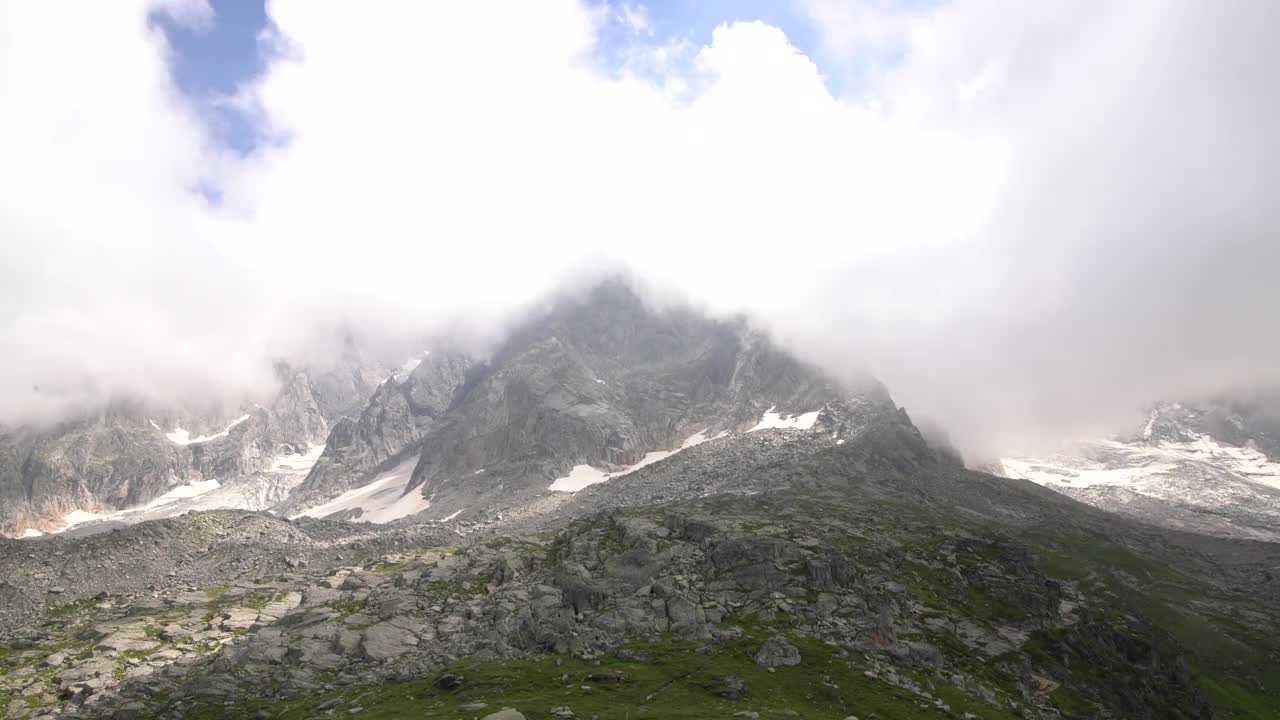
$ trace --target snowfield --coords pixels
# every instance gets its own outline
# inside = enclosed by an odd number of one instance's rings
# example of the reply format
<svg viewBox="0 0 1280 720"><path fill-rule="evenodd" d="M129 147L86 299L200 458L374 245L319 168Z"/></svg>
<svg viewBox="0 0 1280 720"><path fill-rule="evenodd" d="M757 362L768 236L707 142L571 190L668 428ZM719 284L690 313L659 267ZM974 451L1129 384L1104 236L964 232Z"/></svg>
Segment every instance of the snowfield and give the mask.
<svg viewBox="0 0 1280 720"><path fill-rule="evenodd" d="M1280 465L1253 448L1227 445L1206 434L1193 441L1151 441L1150 421L1138 441L1124 442L1112 440L1081 443L1044 458L1002 458L989 468L995 475L1031 481L1101 509L1128 515L1146 522L1201 533L1280 542Z"/></svg>
<svg viewBox="0 0 1280 720"><path fill-rule="evenodd" d="M613 472L607 472L588 465L577 465L572 468L570 475L554 480L548 490L560 492L576 492L588 486L606 481L612 478L624 476L641 468L667 458L683 450L714 439L725 437L728 433L722 432L714 438L707 437L707 431L703 430L685 439L678 448L672 450L654 451L648 453L635 464Z"/></svg>
<svg viewBox="0 0 1280 720"><path fill-rule="evenodd" d="M604 482L609 479L610 474L586 464L581 464L573 467L567 476L555 479L549 486L549 490L561 492L576 492L591 485Z"/></svg>
<svg viewBox="0 0 1280 720"><path fill-rule="evenodd" d="M325 449L323 445L309 447L305 452L281 455L274 458L265 471L225 484L216 479L198 480L174 487L145 505L107 513L76 510L62 516L62 527L50 532L54 534L99 524L131 523L176 516L194 510L230 509L265 510L282 500L289 490L302 481ZM38 537L41 533L31 530L23 537Z"/></svg>
<svg viewBox="0 0 1280 720"><path fill-rule="evenodd" d="M712 437L707 436L708 430L704 429L685 439L678 448L670 450L651 451L635 464L616 471L610 472L585 464L575 465L567 476L555 479L547 489L558 492L577 492L589 486L624 476L648 465L658 462L689 448L708 441L721 439L730 435L729 431L723 431ZM808 430L813 427L821 413L821 409L797 415L783 415L775 411L775 406L771 406L763 415L760 421L746 432L752 432L769 429L793 429Z"/></svg>
<svg viewBox="0 0 1280 720"><path fill-rule="evenodd" d="M176 426L173 431L165 434L166 438L178 445L188 445L206 442L227 436L232 429L250 418L252 414L244 414L231 422L224 430L213 434L191 438L188 430ZM151 425L158 430L160 429L152 420Z"/></svg>
<svg viewBox="0 0 1280 720"><path fill-rule="evenodd" d="M999 461L1005 477L1028 479L1043 485L1060 485L1074 487L1088 487L1097 485L1142 486L1146 480L1172 477L1193 464L1209 465L1213 469L1228 472L1244 480L1280 490L1280 463L1271 462L1264 454L1256 450L1225 445L1206 435L1194 442L1164 442L1154 445L1105 441L1080 446L1080 455L1060 455L1045 459L1027 459L1003 458Z"/></svg>
<svg viewBox="0 0 1280 720"><path fill-rule="evenodd" d="M376 523L385 523L423 511L430 507L430 500L422 496L419 487L405 488L417 461L417 456L412 456L395 467L376 476L370 483L351 490L325 503L293 515L290 519L305 517L322 518L342 511L357 510L361 512L352 520Z"/></svg>
<svg viewBox="0 0 1280 720"><path fill-rule="evenodd" d="M821 409L793 416L784 416L774 411L772 406L764 414L760 422L746 432L753 432L768 429L786 429L791 428L805 430L811 429L821 413Z"/></svg>

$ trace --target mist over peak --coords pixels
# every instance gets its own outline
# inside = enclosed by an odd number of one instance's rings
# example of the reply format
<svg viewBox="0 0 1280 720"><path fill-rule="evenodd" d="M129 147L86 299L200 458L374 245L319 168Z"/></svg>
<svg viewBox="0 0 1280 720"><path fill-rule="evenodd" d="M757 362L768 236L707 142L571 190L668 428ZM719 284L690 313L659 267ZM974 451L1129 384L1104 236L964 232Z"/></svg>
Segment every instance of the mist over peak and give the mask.
<svg viewBox="0 0 1280 720"><path fill-rule="evenodd" d="M135 1L65 11L50 3L9 3L1 15L0 62L13 71L0 78L0 237L0 423L48 421L128 395L159 404L234 404L275 388L274 362L306 363L332 354L335 328L353 329L386 363L446 336L480 352L496 346L519 318L557 291L579 292L622 267L643 283L649 303L690 303L719 318L742 313L797 355L842 379L867 371L887 383L898 402L945 430L967 457L1134 426L1151 403L1273 383L1280 349L1273 318L1280 181L1280 94L1266 69L1280 61L1269 31L1280 19L1271 4L1154 3L1087 9L1066 1L1011 9L983 0L852 10L836 2L801 2L792 16L718 22L693 40L663 36L661 19L566 1L544 8L505 7L501 29L484 7L375 5L356 11L285 1L269 3L259 42L264 61L226 96L194 98L174 79L182 48L150 19L160 12L196 33L229 21L217 4ZM243 121L253 143L229 146L210 105Z"/></svg>

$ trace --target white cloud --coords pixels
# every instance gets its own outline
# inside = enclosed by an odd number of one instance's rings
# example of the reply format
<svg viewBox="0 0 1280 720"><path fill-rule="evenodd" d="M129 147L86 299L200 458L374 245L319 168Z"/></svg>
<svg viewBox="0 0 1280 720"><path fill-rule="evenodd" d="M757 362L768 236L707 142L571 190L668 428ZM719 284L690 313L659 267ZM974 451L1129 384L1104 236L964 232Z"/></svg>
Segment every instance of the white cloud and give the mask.
<svg viewBox="0 0 1280 720"><path fill-rule="evenodd" d="M0 13L0 153L0 294L0 394L3 420L45 415L80 400L97 401L117 386L164 395L199 384L213 395L269 378L256 351L244 354L245 341L258 341L248 300L260 291L240 284L236 261L216 254L201 233L207 210L196 188L219 160L206 144L201 126L174 91L167 72L164 37L149 27L144 3L3 3ZM198 16L198 5L169 3L167 7L189 21Z"/></svg>
<svg viewBox="0 0 1280 720"><path fill-rule="evenodd" d="M653 27L648 10L644 5L623 2L618 7L617 12L622 22L635 34L651 36L653 32Z"/></svg>
<svg viewBox="0 0 1280 720"><path fill-rule="evenodd" d="M872 3L809 3L824 38L823 68L872 52L875 69L855 99L833 96L820 68L775 27L742 22L717 28L706 48L655 45L642 71L611 73L593 65L600 17L576 2L364 3L359 7L281 0L269 4L280 54L236 102L255 108L275 141L245 159L218 154L169 86L161 38L145 30L146 5L95 4L99 18L59 16L56 3L8 4L0 13L0 64L21 70L0 76L1 126L0 230L17 240L3 246L0 391L11 419L45 406L28 388L44 378L91 377L103 388L219 391L253 381L261 360L323 318L339 317L395 334L453 326L497 328L512 310L586 267L623 263L720 311L749 310L800 350L838 371L868 363L911 409L935 415L970 449L1008 441L1027 428L1060 430L1093 423L1148 397L1254 378L1280 360L1280 339L1268 331L1267 268L1275 268L1276 92L1258 72L1275 58L1261 30L1271 9L1165 2L1096 6L963 0L902 15ZM192 188L202 181L220 186L224 203L212 208ZM1203 343L1188 343L1185 317Z"/></svg>
<svg viewBox="0 0 1280 720"><path fill-rule="evenodd" d="M874 66L889 59L890 55L905 50L912 21L926 10L912 8L909 4L892 0L802 0L799 4L814 21L824 50L832 57L871 62Z"/></svg>
<svg viewBox="0 0 1280 720"><path fill-rule="evenodd" d="M157 0L153 4L154 11L165 14L181 26L196 30L204 30L210 26L214 18L214 12L208 0Z"/></svg>

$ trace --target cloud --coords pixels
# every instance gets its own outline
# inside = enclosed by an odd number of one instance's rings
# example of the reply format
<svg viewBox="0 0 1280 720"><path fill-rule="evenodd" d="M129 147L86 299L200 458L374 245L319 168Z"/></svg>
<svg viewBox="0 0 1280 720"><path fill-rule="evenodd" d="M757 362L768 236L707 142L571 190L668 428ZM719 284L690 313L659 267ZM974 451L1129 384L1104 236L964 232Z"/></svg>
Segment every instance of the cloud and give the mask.
<svg viewBox="0 0 1280 720"><path fill-rule="evenodd" d="M258 291L241 285L237 261L215 251L201 232L202 219L209 211L197 189L220 159L206 143L201 124L174 90L168 74L164 37L147 23L149 9L144 3L50 3L5 3L0 16L0 101L0 218L0 420L13 421L59 413L68 405L100 401L117 387L161 396L201 386L217 395L270 377L254 352L243 352L255 329L249 299ZM163 9L190 23L200 22L202 3L166 3Z"/></svg>
<svg viewBox="0 0 1280 720"><path fill-rule="evenodd" d="M802 0L800 4L804 10L814 21L824 51L833 58L877 64L905 51L908 43L908 35L913 23L921 14L927 14L928 6L914 7L909 3L886 0Z"/></svg>
<svg viewBox="0 0 1280 720"><path fill-rule="evenodd" d="M358 13L339 5L283 0L269 4L275 57L235 100L257 119L263 142L247 157L221 151L168 80L164 39L146 27L147 4L94 6L102 18L58 17L55 3L10 4L0 38L0 64L22 70L0 76L1 124L0 214L3 247L0 394L10 421L52 410L30 385L59 380L172 397L261 385L265 358L301 343L309 328L346 322L395 337L463 326L492 336L515 310L589 267L626 267L717 312L748 311L800 352L841 374L868 367L913 411L938 421L971 453L1109 426L1146 401L1273 378L1280 355L1269 276L1277 265L1277 92L1265 75L1277 54L1263 31L1276 13L1268 4L1134 3L1111 6L959 0L899 12L878 3L808 3L822 40L821 58L805 56L780 28L749 22L719 26L705 47L678 47L637 30L625 58L647 58L644 72L600 66L602 14L575 2L365 3ZM843 65L871 67L853 97L834 95L828 77Z"/></svg>

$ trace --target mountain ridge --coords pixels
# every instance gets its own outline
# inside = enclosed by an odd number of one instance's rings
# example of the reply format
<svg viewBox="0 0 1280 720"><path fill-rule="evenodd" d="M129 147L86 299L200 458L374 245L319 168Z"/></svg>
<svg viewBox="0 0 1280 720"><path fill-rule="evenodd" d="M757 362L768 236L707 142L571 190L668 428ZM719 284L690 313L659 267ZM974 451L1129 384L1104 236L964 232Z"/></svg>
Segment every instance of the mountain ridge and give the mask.
<svg viewBox="0 0 1280 720"><path fill-rule="evenodd" d="M638 462L649 453L675 448L695 433L742 430L759 422L766 411L793 413L813 411L843 395L833 380L780 350L741 319L716 321L683 307L651 309L625 279L614 278L579 297L564 297L523 323L483 362L452 351L431 352L403 383L384 384L356 424L335 432L315 470L278 509L290 515L366 482L414 452L420 457L404 489L433 497L427 518L453 516L475 505L523 504L578 466L620 469ZM435 398L431 403L415 402L414 393ZM374 438L392 441L374 449Z"/></svg>
<svg viewBox="0 0 1280 720"><path fill-rule="evenodd" d="M1093 506L1161 526L1221 536L1280 542L1280 467L1275 442L1277 421L1257 403L1224 397L1201 404L1163 403L1153 408L1141 429L1115 438L1074 444L1049 457L1004 458L986 467L999 476L1028 479Z"/></svg>
<svg viewBox="0 0 1280 720"><path fill-rule="evenodd" d="M98 412L84 414L47 427L20 426L0 435L0 535L19 535L58 530L70 525L129 513L176 492L244 484L289 458L304 457L329 434L329 425L354 406L363 406L369 365L348 349L332 368L321 370L277 364L279 388L266 406L250 402L236 409L166 409L127 399L117 399ZM267 478L267 484L291 481L295 471Z"/></svg>
<svg viewBox="0 0 1280 720"><path fill-rule="evenodd" d="M633 717L874 717L890 720L1115 718L1206 720L1271 717L1280 698L1280 544L1171 530L1081 503L1050 487L966 469L949 447L934 447L882 384L867 378L847 388L776 347L744 322L715 320L688 310L650 308L627 286L607 285L535 314L485 359L438 347L412 367L388 373L354 417L337 422L282 484L292 496L270 512L205 507L222 488L162 505L160 516L25 540L0 540L0 714L7 718L309 718L342 715L512 718ZM274 436L272 411L264 409L199 428L200 462L217 465L245 456L256 433ZM319 400L296 375L297 389L282 393L298 433L314 432ZM154 427L151 440L190 450Z"/></svg>

